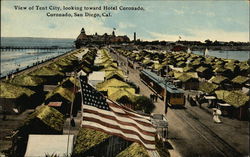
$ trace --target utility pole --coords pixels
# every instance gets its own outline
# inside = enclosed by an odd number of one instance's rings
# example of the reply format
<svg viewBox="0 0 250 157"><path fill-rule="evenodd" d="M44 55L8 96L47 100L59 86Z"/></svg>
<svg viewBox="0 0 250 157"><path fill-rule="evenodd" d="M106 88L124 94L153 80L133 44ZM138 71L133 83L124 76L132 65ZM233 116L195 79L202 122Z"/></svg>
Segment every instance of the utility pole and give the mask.
<svg viewBox="0 0 250 157"><path fill-rule="evenodd" d="M73 98L75 94L76 88L76 74L77 74L75 70L73 74L74 78L74 84L72 96L72 100L70 108L70 117L69 124L68 133L67 148L67 155L65 156L69 157L68 153L69 145L70 132L71 128L71 121L73 118L72 114L73 110L74 99Z"/></svg>

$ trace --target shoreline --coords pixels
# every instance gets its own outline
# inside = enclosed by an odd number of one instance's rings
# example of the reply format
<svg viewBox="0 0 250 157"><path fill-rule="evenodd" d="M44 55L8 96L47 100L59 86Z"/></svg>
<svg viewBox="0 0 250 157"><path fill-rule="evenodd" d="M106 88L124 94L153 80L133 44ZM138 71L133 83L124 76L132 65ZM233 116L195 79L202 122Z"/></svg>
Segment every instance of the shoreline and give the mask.
<svg viewBox="0 0 250 157"><path fill-rule="evenodd" d="M11 74L4 76L0 77L0 81L3 81L8 75L8 79L10 79L11 76L14 75L14 77L20 75L34 71L34 70L50 64L59 59L66 56L71 54L75 49L73 49L69 51L64 53L64 54L59 55L55 57L49 59L43 62L38 63L37 65L32 65L34 66L27 67L19 71L14 72Z"/></svg>

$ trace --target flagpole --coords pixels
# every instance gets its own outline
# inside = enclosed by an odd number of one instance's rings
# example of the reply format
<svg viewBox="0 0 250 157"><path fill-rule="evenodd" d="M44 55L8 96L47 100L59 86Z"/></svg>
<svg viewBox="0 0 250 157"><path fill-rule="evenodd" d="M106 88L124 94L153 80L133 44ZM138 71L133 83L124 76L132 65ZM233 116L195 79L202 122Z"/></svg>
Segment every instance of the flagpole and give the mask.
<svg viewBox="0 0 250 157"><path fill-rule="evenodd" d="M81 112L83 118L83 96L82 89L82 85L80 77L81 75L79 77L80 86L81 98ZM83 120L83 119L82 117L81 120L81 124Z"/></svg>
<svg viewBox="0 0 250 157"><path fill-rule="evenodd" d="M73 107L74 101L73 97L75 93L75 89L76 79L76 73L74 70L74 84L72 96L72 100L70 108L70 117L69 124L68 133L67 148L67 155L66 156L68 157L69 141L69 139L71 127L71 119L73 116L72 117Z"/></svg>

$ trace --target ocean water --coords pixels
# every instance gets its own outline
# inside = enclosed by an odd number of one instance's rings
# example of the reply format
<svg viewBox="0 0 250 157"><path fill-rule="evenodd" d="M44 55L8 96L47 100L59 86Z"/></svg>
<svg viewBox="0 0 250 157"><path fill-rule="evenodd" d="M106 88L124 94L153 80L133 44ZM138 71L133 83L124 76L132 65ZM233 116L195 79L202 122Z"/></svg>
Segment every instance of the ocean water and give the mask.
<svg viewBox="0 0 250 157"><path fill-rule="evenodd" d="M248 61L246 60L250 59L250 51L218 51L208 50L208 54L209 56L213 56L219 58L229 59L233 59L241 61ZM204 53L204 51L192 51L192 53L200 55L203 55Z"/></svg>
<svg viewBox="0 0 250 157"><path fill-rule="evenodd" d="M60 48L56 49L29 49L9 50L1 49L1 69L0 73L1 72L0 76L2 77L12 73L26 68L34 65L35 63L45 61L55 57L63 54L73 49L74 39L62 39L40 38L1 38L1 46L22 47L47 47L56 46Z"/></svg>
<svg viewBox="0 0 250 157"><path fill-rule="evenodd" d="M48 38L40 38L22 37L1 37L1 46L12 46L16 47L21 46L32 47L49 47L53 46L64 47L73 47L74 45L74 39L66 39Z"/></svg>

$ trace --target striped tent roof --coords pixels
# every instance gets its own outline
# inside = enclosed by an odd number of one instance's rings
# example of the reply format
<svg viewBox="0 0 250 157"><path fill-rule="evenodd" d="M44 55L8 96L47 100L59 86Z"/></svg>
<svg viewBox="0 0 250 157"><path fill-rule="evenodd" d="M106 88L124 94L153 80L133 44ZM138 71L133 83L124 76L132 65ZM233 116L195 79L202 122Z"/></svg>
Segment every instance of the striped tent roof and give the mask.
<svg viewBox="0 0 250 157"><path fill-rule="evenodd" d="M232 82L240 84L242 84L248 81L249 81L249 77L241 76L240 75L236 77L232 80Z"/></svg>
<svg viewBox="0 0 250 157"><path fill-rule="evenodd" d="M228 79L229 78L219 75L215 76L213 76L209 81L209 82L213 82L214 83L219 84L224 81Z"/></svg>
<svg viewBox="0 0 250 157"><path fill-rule="evenodd" d="M100 91L108 91L106 90L110 87L130 87L130 85L125 82L118 80L114 78L113 79L107 80L106 80L103 82L96 85L97 90Z"/></svg>
<svg viewBox="0 0 250 157"><path fill-rule="evenodd" d="M107 80L114 77L116 75L123 80L124 80L125 77L122 71L112 71L110 72L106 72L105 75L105 79Z"/></svg>
<svg viewBox="0 0 250 157"><path fill-rule="evenodd" d="M74 154L80 154L90 149L96 145L102 142L106 139L110 137L112 135L107 134L103 132L92 129L84 128L80 128L76 138L76 142L75 144L74 151L73 149Z"/></svg>
<svg viewBox="0 0 250 157"><path fill-rule="evenodd" d="M27 88L21 87L17 85L15 85L8 83L4 82L0 82L0 98L17 98L23 95L24 94L28 96L30 96L34 94L35 92Z"/></svg>
<svg viewBox="0 0 250 157"><path fill-rule="evenodd" d="M199 89L200 90L206 93L210 94L211 93L219 87L218 85L212 83L206 82L202 82L201 84L200 82Z"/></svg>
<svg viewBox="0 0 250 157"><path fill-rule="evenodd" d="M15 77L13 77L15 78L9 81L13 84L14 84L22 86L37 86L42 84L46 82L47 81L39 77L27 75L19 75Z"/></svg>
<svg viewBox="0 0 250 157"><path fill-rule="evenodd" d="M134 100L137 95L135 94L135 90L132 88L117 88L115 91L114 88L109 89L114 91L110 92L111 94L107 97L110 99L114 101L118 100L119 99L124 96L127 96L130 100Z"/></svg>
<svg viewBox="0 0 250 157"><path fill-rule="evenodd" d="M244 95L241 91L231 91L223 90L219 90L214 92L216 93L218 99L220 99L233 106L237 108L246 104L249 100L249 95L248 97L245 93Z"/></svg>
<svg viewBox="0 0 250 157"><path fill-rule="evenodd" d="M132 144L126 149L119 153L116 157L129 157L127 156L132 157L150 157L146 149L137 143L133 142L135 143Z"/></svg>
<svg viewBox="0 0 250 157"><path fill-rule="evenodd" d="M73 94L73 92L66 88L64 88L61 86L58 87L52 91L47 94L45 99L47 100L48 99L57 94L58 94L64 98L71 102L74 100L75 94Z"/></svg>
<svg viewBox="0 0 250 157"><path fill-rule="evenodd" d="M28 74L35 76L54 76L58 75L62 76L65 74L59 71L57 71L47 67L43 67L41 68L40 68Z"/></svg>
<svg viewBox="0 0 250 157"><path fill-rule="evenodd" d="M41 105L43 106L39 106L32 114L28 116L25 123L28 124L32 119L37 118L41 120L44 123L54 129L58 131L61 131L63 128L65 120L64 115L55 109L46 105Z"/></svg>

